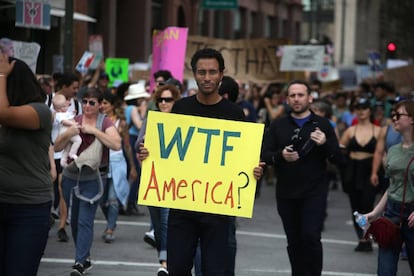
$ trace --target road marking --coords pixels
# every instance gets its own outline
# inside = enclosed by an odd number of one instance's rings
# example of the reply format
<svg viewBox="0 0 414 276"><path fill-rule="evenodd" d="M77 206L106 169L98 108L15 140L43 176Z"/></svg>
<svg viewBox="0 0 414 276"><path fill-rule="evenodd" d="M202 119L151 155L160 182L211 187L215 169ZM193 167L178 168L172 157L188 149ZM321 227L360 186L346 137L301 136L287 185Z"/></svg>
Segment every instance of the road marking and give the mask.
<svg viewBox="0 0 414 276"><path fill-rule="evenodd" d="M93 265L121 266L138 267L152 267L156 268L159 267L159 263L153 263L133 262L113 261L93 260ZM244 271L265 274L269 274L274 275L275 273L291 275L291 270L284 270L262 269L246 269L242 271ZM375 276L375 274L350 273L343 272L322 271L322 275L333 276ZM47 263L73 264L73 259L48 258L42 258L40 262Z"/></svg>
<svg viewBox="0 0 414 276"><path fill-rule="evenodd" d="M121 265L125 266L142 267L160 267L159 263L153 263L133 262L113 261L94 260L92 261L93 265L101 265L116 266ZM41 262L48 263L74 264L72 263L74 263L73 259L53 258L43 258L42 257Z"/></svg>
<svg viewBox="0 0 414 276"><path fill-rule="evenodd" d="M251 236L268 238L279 239L286 239L286 235L278 234L274 234L258 232L251 232L235 230L237 235ZM353 241L342 240L332 239L322 239L322 243L336 244L347 245L351 245L353 246L357 244L357 242ZM119 225L134 226L140 226L149 227L151 223L144 222L122 221L117 220L117 224ZM95 223L100 224L105 224L108 223L104 220L95 220Z"/></svg>
<svg viewBox="0 0 414 276"><path fill-rule="evenodd" d="M248 269L244 271L248 271L257 273L273 275L276 273L281 274L285 274L290 275L292 271L288 270L281 270L261 269ZM323 270L322 275L333 276L375 276L376 274L353 273L340 272L326 271L324 271Z"/></svg>

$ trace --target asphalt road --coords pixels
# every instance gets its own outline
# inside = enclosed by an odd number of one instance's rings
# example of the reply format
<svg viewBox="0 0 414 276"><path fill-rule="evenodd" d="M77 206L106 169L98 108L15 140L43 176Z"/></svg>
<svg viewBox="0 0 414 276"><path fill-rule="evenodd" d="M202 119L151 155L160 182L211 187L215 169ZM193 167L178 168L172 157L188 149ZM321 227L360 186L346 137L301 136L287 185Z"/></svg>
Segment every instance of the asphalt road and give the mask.
<svg viewBox="0 0 414 276"><path fill-rule="evenodd" d="M247 276L290 275L290 267L286 251L286 242L281 222L276 210L274 191L275 187L264 185L261 191L261 196L256 199L253 219L238 218L237 238L238 244L236 271L236 275ZM124 276L146 276L155 275L158 267L156 251L143 241L144 232L148 231L149 225L149 215L145 206L139 206L146 214L145 216L120 216L116 233L116 241L111 244L105 244L101 239L101 235L104 230L105 224L101 210L97 214L95 224L95 237L91 253L93 258L94 268L86 275L107 276L111 275ZM356 245L356 235L352 227L350 210L346 195L338 189L330 192L328 203L328 214L323 235L324 257L323 275L353 276L361 276L376 275L377 247L370 253L358 253L353 250ZM69 275L74 258L74 246L72 241L65 243L57 242L57 225L51 229L47 247L38 272L38 276ZM410 275L408 261L399 261L399 275ZM70 235L70 228L66 227L69 235Z"/></svg>

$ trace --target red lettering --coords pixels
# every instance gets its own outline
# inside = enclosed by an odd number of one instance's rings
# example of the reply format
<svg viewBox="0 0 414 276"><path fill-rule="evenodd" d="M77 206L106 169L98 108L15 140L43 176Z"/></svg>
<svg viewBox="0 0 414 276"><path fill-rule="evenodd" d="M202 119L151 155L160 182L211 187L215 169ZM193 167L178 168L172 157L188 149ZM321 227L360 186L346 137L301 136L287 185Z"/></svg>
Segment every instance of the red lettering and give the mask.
<svg viewBox="0 0 414 276"><path fill-rule="evenodd" d="M185 180L181 180L178 184L177 191L177 197L180 199L184 199L188 197L185 195L181 196L180 194L180 190L181 188L185 188L189 186L188 185L186 181Z"/></svg>
<svg viewBox="0 0 414 276"><path fill-rule="evenodd" d="M228 205L228 201L230 200L230 204L232 209L234 206L233 188L233 183L231 180L231 183L230 183L228 191L224 201L225 206L226 205Z"/></svg>
<svg viewBox="0 0 414 276"><path fill-rule="evenodd" d="M175 194L176 188L175 178L171 178L169 185L168 185L167 181L164 181L163 196L163 200L165 200L165 197L168 192L172 191L172 200L175 201L176 197L176 192Z"/></svg>
<svg viewBox="0 0 414 276"><path fill-rule="evenodd" d="M217 204L222 204L222 201L219 201L215 200L214 193L216 188L221 185L224 184L220 181L216 183L213 187L211 191L211 197L213 202Z"/></svg>
<svg viewBox="0 0 414 276"><path fill-rule="evenodd" d="M192 201L195 202L195 198L194 185L197 184L202 184L200 180L194 180L192 183Z"/></svg>
<svg viewBox="0 0 414 276"><path fill-rule="evenodd" d="M206 182L206 185L204 199L204 203L207 204L208 190L209 186L209 182Z"/></svg>
<svg viewBox="0 0 414 276"><path fill-rule="evenodd" d="M149 184L146 191L143 199L146 200L147 198L148 193L150 189L154 189L156 192L158 200L159 201L161 200L159 192L159 190L156 175L155 167L154 162L152 162L151 175L150 179Z"/></svg>

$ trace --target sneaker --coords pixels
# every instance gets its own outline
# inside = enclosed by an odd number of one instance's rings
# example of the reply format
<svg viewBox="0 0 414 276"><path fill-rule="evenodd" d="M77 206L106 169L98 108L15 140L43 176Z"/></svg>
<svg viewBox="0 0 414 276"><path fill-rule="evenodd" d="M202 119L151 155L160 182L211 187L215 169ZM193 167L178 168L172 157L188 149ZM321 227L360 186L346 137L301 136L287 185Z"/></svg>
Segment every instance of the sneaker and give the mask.
<svg viewBox="0 0 414 276"><path fill-rule="evenodd" d="M55 219L59 219L60 218L59 214L58 209L53 209L51 212L52 217Z"/></svg>
<svg viewBox="0 0 414 276"><path fill-rule="evenodd" d="M73 268L73 269L70 275L71 276L80 276L84 275L84 272L85 270L82 264L78 263L75 263L75 265L71 267Z"/></svg>
<svg viewBox="0 0 414 276"><path fill-rule="evenodd" d="M68 240L69 240L66 232L64 228L60 228L57 233L58 237L58 241L63 242L68 242Z"/></svg>
<svg viewBox="0 0 414 276"><path fill-rule="evenodd" d="M145 232L144 239L145 242L154 248L156 248L156 243L154 234L154 230L152 230L148 232Z"/></svg>
<svg viewBox="0 0 414 276"><path fill-rule="evenodd" d="M115 235L114 237L113 233L105 233L104 237L103 238L105 243L112 243L115 239Z"/></svg>
<svg viewBox="0 0 414 276"><path fill-rule="evenodd" d="M157 276L165 276L169 275L167 269L163 267L160 267L157 272Z"/></svg>
<svg viewBox="0 0 414 276"><path fill-rule="evenodd" d="M83 266L84 270L84 274L85 273L93 268L93 265L91 260L89 256L84 263Z"/></svg>
<svg viewBox="0 0 414 276"><path fill-rule="evenodd" d="M140 211L138 207L135 203L129 203L126 210L126 215L129 216L145 216L145 213Z"/></svg>
<svg viewBox="0 0 414 276"><path fill-rule="evenodd" d="M361 241L357 244L359 245L354 249L354 251L359 252L372 252L373 250L371 241Z"/></svg>

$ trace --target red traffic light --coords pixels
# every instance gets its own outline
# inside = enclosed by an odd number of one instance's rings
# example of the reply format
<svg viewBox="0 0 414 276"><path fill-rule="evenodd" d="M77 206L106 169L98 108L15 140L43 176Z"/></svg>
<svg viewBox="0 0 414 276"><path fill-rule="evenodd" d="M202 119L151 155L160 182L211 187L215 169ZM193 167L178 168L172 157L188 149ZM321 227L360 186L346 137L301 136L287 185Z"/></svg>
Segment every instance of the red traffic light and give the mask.
<svg viewBox="0 0 414 276"><path fill-rule="evenodd" d="M391 42L387 44L387 50L391 52L395 52L397 49L396 44L392 42Z"/></svg>

